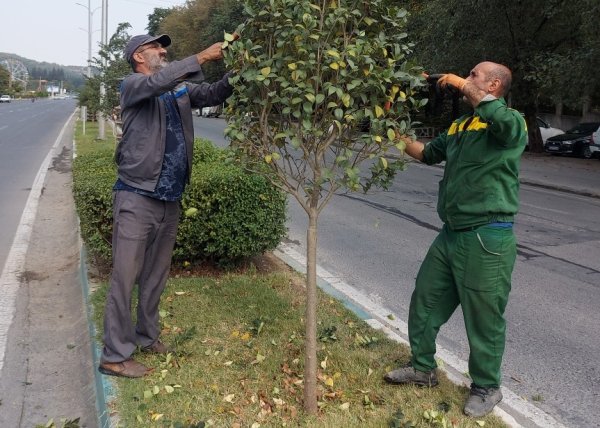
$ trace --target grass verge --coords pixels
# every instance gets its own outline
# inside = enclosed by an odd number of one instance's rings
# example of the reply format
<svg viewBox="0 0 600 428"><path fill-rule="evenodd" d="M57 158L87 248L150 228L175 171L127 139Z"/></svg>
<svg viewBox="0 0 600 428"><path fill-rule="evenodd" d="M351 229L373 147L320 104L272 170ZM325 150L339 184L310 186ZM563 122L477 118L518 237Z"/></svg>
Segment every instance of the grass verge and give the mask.
<svg viewBox="0 0 600 428"><path fill-rule="evenodd" d="M138 380L114 378L117 388L117 398L110 404L117 413L122 427L153 426L280 427L284 426L331 427L408 427L412 426L503 427L504 423L492 416L476 420L462 416L462 406L468 390L443 378L439 387L431 389L408 386L399 387L385 384L382 380L383 373L409 361L409 352L406 347L391 341L359 319L339 302L320 292L319 309L319 415L315 418L306 416L302 410L303 338L304 291L302 278L288 269L272 256L267 256L273 268L266 274L251 268L243 273L192 277L171 277L161 300L161 338L174 352L169 356L159 356L137 353L134 358L156 369L153 374ZM92 298L100 330L106 288L105 284L98 288Z"/></svg>

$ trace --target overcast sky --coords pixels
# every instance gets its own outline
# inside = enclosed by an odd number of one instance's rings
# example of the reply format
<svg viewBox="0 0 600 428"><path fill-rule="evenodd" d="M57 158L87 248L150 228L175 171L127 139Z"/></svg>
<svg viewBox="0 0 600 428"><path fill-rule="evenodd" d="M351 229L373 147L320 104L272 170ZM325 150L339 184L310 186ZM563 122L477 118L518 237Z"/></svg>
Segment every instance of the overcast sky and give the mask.
<svg viewBox="0 0 600 428"><path fill-rule="evenodd" d="M29 59L67 65L75 65L86 66L88 54L88 0L0 0L0 52L13 53ZM183 5L186 0L108 0L108 39L114 33L119 23L128 22L133 26L128 32L132 35L145 33L149 15L156 7L165 8ZM89 0L93 12L92 56L96 56L101 35L102 0ZM76 5L81 2L84 6Z"/></svg>

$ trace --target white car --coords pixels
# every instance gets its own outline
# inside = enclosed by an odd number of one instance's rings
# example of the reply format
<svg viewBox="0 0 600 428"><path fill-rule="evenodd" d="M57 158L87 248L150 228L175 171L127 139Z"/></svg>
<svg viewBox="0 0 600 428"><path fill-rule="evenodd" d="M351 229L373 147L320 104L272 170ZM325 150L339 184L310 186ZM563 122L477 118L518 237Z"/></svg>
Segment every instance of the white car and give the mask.
<svg viewBox="0 0 600 428"><path fill-rule="evenodd" d="M11 97L8 95L1 95L0 98L0 103L10 103L11 101Z"/></svg>
<svg viewBox="0 0 600 428"><path fill-rule="evenodd" d="M536 117L536 122L539 128L543 144L544 146L547 139L556 135L564 134L565 132L560 129L551 127L549 124L539 117ZM527 141L526 151L529 147L529 141Z"/></svg>
<svg viewBox="0 0 600 428"><path fill-rule="evenodd" d="M591 144L590 145L590 149L592 153L592 157L596 157L600 159L600 125L597 130L592 134Z"/></svg>
<svg viewBox="0 0 600 428"><path fill-rule="evenodd" d="M547 139L556 135L562 134L566 133L563 130L556 128L551 127L547 122L536 116L536 121L540 131L543 142L545 144Z"/></svg>

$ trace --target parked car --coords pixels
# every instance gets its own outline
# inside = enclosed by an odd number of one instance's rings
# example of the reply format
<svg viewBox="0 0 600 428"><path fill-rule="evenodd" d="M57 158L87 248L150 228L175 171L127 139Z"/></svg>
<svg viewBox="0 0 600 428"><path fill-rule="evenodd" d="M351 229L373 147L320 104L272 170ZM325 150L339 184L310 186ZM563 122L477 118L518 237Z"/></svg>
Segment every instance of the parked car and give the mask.
<svg viewBox="0 0 600 428"><path fill-rule="evenodd" d="M540 131L543 143L546 143L547 139L551 137L566 133L561 129L552 127L546 122L542 119L536 116L536 121Z"/></svg>
<svg viewBox="0 0 600 428"><path fill-rule="evenodd" d="M548 138L558 135L565 133L562 129L552 127L545 121L539 117L536 117L536 122L539 128L542 140L542 144L545 144ZM526 150L530 149L529 148L529 140L527 141Z"/></svg>
<svg viewBox="0 0 600 428"><path fill-rule="evenodd" d="M221 105L217 105L217 106L208 107L204 107L201 109L195 109L194 113L195 113L196 116L201 117L213 117L217 118L221 115L222 111L222 107Z"/></svg>
<svg viewBox="0 0 600 428"><path fill-rule="evenodd" d="M597 158L600 159L600 126L592 135L592 144L590 147L592 151L592 156Z"/></svg>
<svg viewBox="0 0 600 428"><path fill-rule="evenodd" d="M567 130L565 134L557 135L549 138L544 146L545 151L549 153L560 154L571 154L588 159L595 155L598 151L596 146L593 141L593 135L597 133L600 127L600 122L593 122L591 123L581 123L573 128Z"/></svg>
<svg viewBox="0 0 600 428"><path fill-rule="evenodd" d="M1 95L0 98L0 103L10 103L11 101L11 97L8 95Z"/></svg>

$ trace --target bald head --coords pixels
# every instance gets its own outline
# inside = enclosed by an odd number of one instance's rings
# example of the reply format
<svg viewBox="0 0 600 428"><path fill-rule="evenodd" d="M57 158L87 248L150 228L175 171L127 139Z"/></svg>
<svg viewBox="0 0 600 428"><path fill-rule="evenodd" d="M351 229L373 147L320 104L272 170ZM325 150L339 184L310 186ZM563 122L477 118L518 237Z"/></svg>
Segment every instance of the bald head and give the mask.
<svg viewBox="0 0 600 428"><path fill-rule="evenodd" d="M484 81L491 84L489 87L489 93L497 97L504 97L510 90L512 82L512 74L509 68L501 64L487 61L478 64L473 70L481 73Z"/></svg>

